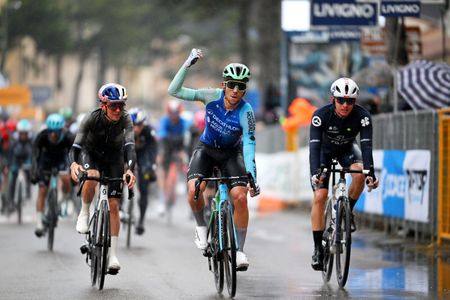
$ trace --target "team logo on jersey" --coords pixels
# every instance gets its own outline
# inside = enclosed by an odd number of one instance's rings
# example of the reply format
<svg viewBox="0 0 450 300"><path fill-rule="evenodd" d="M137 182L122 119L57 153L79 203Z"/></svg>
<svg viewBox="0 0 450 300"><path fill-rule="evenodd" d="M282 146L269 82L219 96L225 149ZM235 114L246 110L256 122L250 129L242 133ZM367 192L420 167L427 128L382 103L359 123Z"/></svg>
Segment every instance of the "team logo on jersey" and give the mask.
<svg viewBox="0 0 450 300"><path fill-rule="evenodd" d="M316 116L315 115L312 119L312 125L316 127L322 126L321 125L321 121L320 117Z"/></svg>
<svg viewBox="0 0 450 300"><path fill-rule="evenodd" d="M362 119L361 118L361 123L362 127L368 126L370 123L369 119L370 118L366 117Z"/></svg>

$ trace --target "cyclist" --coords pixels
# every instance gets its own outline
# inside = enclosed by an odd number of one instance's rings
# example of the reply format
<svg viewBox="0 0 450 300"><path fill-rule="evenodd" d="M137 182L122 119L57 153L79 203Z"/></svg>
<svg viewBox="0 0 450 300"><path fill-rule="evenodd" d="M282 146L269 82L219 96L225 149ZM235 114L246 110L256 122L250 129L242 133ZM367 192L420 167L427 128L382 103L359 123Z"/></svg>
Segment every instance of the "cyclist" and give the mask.
<svg viewBox="0 0 450 300"><path fill-rule="evenodd" d="M60 107L59 114L64 117L65 123L65 128L68 129L70 128L72 124L76 121L73 117L73 113L71 107L62 107L61 109Z"/></svg>
<svg viewBox="0 0 450 300"><path fill-rule="evenodd" d="M140 196L139 201L139 205L140 215L138 223L136 227L136 234L141 235L145 232L144 222L145 224L145 216L148 204L148 197L149 183L156 181L156 157L158 148L156 138L156 133L152 126L146 123L147 116L144 111L138 108L134 108L129 110L133 123L134 127L135 146L137 158L137 164L138 168L137 177Z"/></svg>
<svg viewBox="0 0 450 300"><path fill-rule="evenodd" d="M369 189L377 188L378 180L374 181L372 147L372 121L369 112L361 106L355 103L359 92L357 84L351 78L340 78L331 84L331 103L319 108L313 115L310 128L310 159L311 183L314 193L314 198L311 211L311 220L314 243L314 251L311 264L314 270L323 270L323 258L322 237L324 229L324 212L328 191L329 174L324 177L319 175L321 164L330 169L332 158L337 158L341 166L359 170L365 169L372 171L367 178ZM365 176L361 174L352 174L352 180L349 190L349 200L352 211L364 187ZM356 144L356 137L359 133L361 148ZM356 230L353 213L352 214L352 231Z"/></svg>
<svg viewBox="0 0 450 300"><path fill-rule="evenodd" d="M15 187L19 169L22 167L25 171L27 183L26 190L26 196L30 198L30 171L32 155L32 146L31 125L30 121L26 119L21 119L17 124L17 129L18 137L13 140L10 148L8 160L7 165L10 173L9 192L9 198L10 204L13 204L15 193Z"/></svg>
<svg viewBox="0 0 450 300"><path fill-rule="evenodd" d="M168 90L171 95L189 101L200 101L206 104L206 111L205 128L191 158L188 171L188 199L197 224L195 232L195 242L198 248L203 249L207 248L207 229L204 217L204 205L203 194L206 184L202 185L198 201L194 201L195 185L196 178L200 176L211 176L214 166L220 166L223 176L245 176L246 172L250 172L256 181L255 146L255 117L251 105L243 99L250 76L250 72L247 66L239 63L228 64L224 69L222 75L224 80L221 88L190 89L183 86L184 81L190 67L203 56L202 51L194 48L170 84ZM243 251L248 226L249 216L247 201L247 193L249 189L251 196L259 195L259 186L256 190L250 189L246 180L233 180L230 184L230 193L234 206L234 217L239 248L236 256L237 270L246 271L249 265L247 256Z"/></svg>
<svg viewBox="0 0 450 300"><path fill-rule="evenodd" d="M161 118L158 132L161 148L160 154L158 158L161 168L160 172L161 194L160 200L165 204L165 209L169 209L170 205L174 203L175 200L176 182L173 182L174 178L169 177L177 174L172 175L169 169L172 163L178 163L179 169L183 169L183 166L187 160L185 150L185 135L188 129L188 124L181 116L182 106L180 102L176 100L170 100L166 107L167 114ZM161 209L161 213L165 210Z"/></svg>
<svg viewBox="0 0 450 300"><path fill-rule="evenodd" d="M43 218L43 213L45 204L45 200L48 190L52 168L56 167L59 171L68 170L68 153L73 141L73 135L64 128L64 118L58 114L50 114L46 120L46 128L37 134L33 144L31 176L31 182L34 184L39 183L39 187L36 204L36 226L35 233L37 237L41 237L44 233ZM67 197L71 187L69 174L59 176L61 177L63 193Z"/></svg>
<svg viewBox="0 0 450 300"><path fill-rule="evenodd" d="M87 172L88 176L100 176L100 171L105 176L113 178L131 176L127 186L132 189L136 179L132 172L136 161L135 144L131 116L125 111L125 105L128 95L125 87L115 83L107 83L100 88L98 92L100 107L89 114L82 121L69 155L72 179L78 183L78 176L80 172ZM121 182L113 182L108 185L108 196L110 209L111 231L111 241L108 268L115 275L120 268L120 264L117 255L117 246L120 227L119 209L123 186ZM89 208L93 199L97 181L85 181L81 195L81 208L76 225L76 230L84 235L89 229ZM125 165L126 161L126 170L124 175Z"/></svg>

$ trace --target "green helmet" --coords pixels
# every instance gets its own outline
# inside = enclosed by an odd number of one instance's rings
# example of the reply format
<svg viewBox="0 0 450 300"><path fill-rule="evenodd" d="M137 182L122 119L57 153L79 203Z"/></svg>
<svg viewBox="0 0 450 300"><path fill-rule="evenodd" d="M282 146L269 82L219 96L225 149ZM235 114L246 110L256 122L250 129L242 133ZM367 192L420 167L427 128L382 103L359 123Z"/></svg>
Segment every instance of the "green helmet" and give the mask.
<svg viewBox="0 0 450 300"><path fill-rule="evenodd" d="M62 115L65 120L67 120L71 118L72 118L73 114L72 109L69 107L63 107L59 110L59 114Z"/></svg>
<svg viewBox="0 0 450 300"><path fill-rule="evenodd" d="M230 63L224 68L223 73L223 78L227 80L234 80L248 82L251 77L250 71L248 67L246 65L238 63Z"/></svg>

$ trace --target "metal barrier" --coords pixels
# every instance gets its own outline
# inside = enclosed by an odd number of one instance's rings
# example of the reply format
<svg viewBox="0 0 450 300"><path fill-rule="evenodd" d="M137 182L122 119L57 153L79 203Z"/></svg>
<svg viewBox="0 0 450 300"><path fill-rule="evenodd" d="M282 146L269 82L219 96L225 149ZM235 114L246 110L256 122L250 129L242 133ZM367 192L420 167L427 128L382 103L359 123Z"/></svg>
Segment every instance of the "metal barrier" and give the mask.
<svg viewBox="0 0 450 300"><path fill-rule="evenodd" d="M405 150L418 149L429 150L431 154L430 171L429 212L429 223L418 222L376 215L365 215L364 219L371 226L381 222L386 231L400 233L407 235L414 234L415 239L433 241L438 233L438 198L441 203L440 208L439 234L442 230L443 235L450 237L450 175L445 175L450 173L450 110L440 111L410 111L377 115L373 116L373 149L392 149ZM280 126L271 126L257 132L257 151L268 153L280 151L285 151L285 134ZM309 142L309 126L299 128L299 141L300 147L307 147ZM439 131L441 135L441 146L439 149ZM440 115L442 120L442 125L440 126ZM438 169L442 164L442 170ZM437 180L443 180L442 184ZM442 190L438 190L439 186Z"/></svg>
<svg viewBox="0 0 450 300"><path fill-rule="evenodd" d="M440 128L439 133L439 141L440 139L439 150L440 163L439 166L439 211L438 241L440 245L443 239L450 239L450 109L444 109L439 111Z"/></svg>

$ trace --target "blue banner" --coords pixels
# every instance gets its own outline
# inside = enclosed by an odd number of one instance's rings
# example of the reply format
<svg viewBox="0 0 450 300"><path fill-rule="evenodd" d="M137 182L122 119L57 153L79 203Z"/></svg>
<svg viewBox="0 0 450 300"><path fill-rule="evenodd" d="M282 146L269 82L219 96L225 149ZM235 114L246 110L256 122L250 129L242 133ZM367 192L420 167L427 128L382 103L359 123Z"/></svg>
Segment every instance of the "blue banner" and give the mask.
<svg viewBox="0 0 450 300"><path fill-rule="evenodd" d="M382 1L380 8L380 15L387 17L402 17L406 16L415 17L420 17L421 5L420 1Z"/></svg>
<svg viewBox="0 0 450 300"><path fill-rule="evenodd" d="M378 6L377 2L364 2L362 3L349 0L338 1L332 0L312 0L311 5L311 26L343 26L348 25L355 26L377 26L378 10Z"/></svg>

